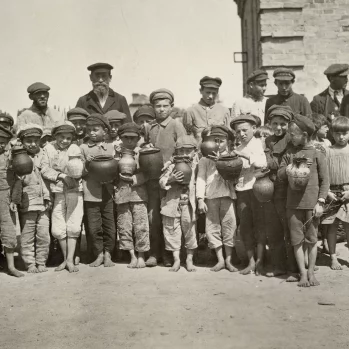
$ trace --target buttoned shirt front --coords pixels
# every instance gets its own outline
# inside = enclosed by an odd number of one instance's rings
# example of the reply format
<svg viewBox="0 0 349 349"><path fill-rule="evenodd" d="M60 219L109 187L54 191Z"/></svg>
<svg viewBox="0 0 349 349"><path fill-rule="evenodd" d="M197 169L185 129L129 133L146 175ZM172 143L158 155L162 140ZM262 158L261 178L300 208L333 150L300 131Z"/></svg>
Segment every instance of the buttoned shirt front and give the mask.
<svg viewBox="0 0 349 349"><path fill-rule="evenodd" d="M335 94L337 98L340 104L341 104L344 96L343 90L342 89L338 90L336 90L332 89L329 85L329 93L332 99L335 101Z"/></svg>
<svg viewBox="0 0 349 349"><path fill-rule="evenodd" d="M263 96L263 99L259 100L255 100L252 96L247 94L247 95L236 101L233 106L231 111L231 115L232 119L233 119L241 115L241 114L245 114L250 113L259 117L261 121L261 125L265 124L264 123L265 104L267 99Z"/></svg>

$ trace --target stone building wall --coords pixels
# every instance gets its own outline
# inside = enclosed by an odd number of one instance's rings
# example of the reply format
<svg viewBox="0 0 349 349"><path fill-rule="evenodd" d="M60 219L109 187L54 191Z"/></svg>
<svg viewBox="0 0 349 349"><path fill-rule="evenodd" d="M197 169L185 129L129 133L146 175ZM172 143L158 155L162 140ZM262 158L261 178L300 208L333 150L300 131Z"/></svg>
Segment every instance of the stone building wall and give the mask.
<svg viewBox="0 0 349 349"><path fill-rule="evenodd" d="M258 67L264 67L269 73L270 78L267 91L267 95L276 93L272 77L272 71L279 66L286 66L292 68L296 74L296 81L295 88L296 92L303 94L310 99L316 94L325 89L328 85L327 80L323 73L327 66L333 63L349 63L349 0L287 0L283 1L277 0L235 0L238 6L239 15L241 19L242 39L243 45L242 50L248 52L248 63L244 64L243 75L245 81L248 74Z"/></svg>

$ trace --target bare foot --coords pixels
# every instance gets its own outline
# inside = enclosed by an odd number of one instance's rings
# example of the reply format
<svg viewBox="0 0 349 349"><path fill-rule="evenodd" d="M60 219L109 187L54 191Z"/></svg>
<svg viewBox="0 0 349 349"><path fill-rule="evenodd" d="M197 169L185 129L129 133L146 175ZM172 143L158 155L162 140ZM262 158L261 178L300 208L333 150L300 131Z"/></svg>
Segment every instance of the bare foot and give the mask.
<svg viewBox="0 0 349 349"><path fill-rule="evenodd" d="M228 271L233 272L237 272L238 270L238 269L234 267L231 263L231 262L226 260L225 262L225 266Z"/></svg>
<svg viewBox="0 0 349 349"><path fill-rule="evenodd" d="M210 269L212 271L217 272L223 269L225 269L225 262L223 261L218 261L218 262L215 266Z"/></svg>
<svg viewBox="0 0 349 349"><path fill-rule="evenodd" d="M138 256L136 267L138 269L145 268L146 266L145 262L143 257L140 257Z"/></svg>
<svg viewBox="0 0 349 349"><path fill-rule="evenodd" d="M297 286L302 287L310 287L310 284L308 280L308 276L305 274L306 275L301 275L300 279L297 285Z"/></svg>
<svg viewBox="0 0 349 349"><path fill-rule="evenodd" d="M45 272L49 271L48 270L45 265L38 265L37 269L39 273Z"/></svg>
<svg viewBox="0 0 349 349"><path fill-rule="evenodd" d="M61 271L65 269L66 267L66 261L63 261L59 266L55 268L55 271Z"/></svg>
<svg viewBox="0 0 349 349"><path fill-rule="evenodd" d="M310 286L319 286L320 284L315 277L316 276L312 273L309 273L308 271L308 278Z"/></svg>
<svg viewBox="0 0 349 349"><path fill-rule="evenodd" d="M129 263L127 267L130 268L136 268L137 264L138 261L136 257L132 258L131 259L130 265Z"/></svg>
<svg viewBox="0 0 349 349"><path fill-rule="evenodd" d="M30 273L38 273L38 270L35 265L30 265L28 268L27 272Z"/></svg>
<svg viewBox="0 0 349 349"><path fill-rule="evenodd" d="M286 282L297 282L299 281L299 277L298 273L290 273L286 280Z"/></svg>
<svg viewBox="0 0 349 349"><path fill-rule="evenodd" d="M264 275L264 270L263 265L261 261L256 261L255 270L255 274L256 276L263 275Z"/></svg>
<svg viewBox="0 0 349 349"><path fill-rule="evenodd" d="M111 267L115 266L115 263L112 262L110 253L109 252L105 252L104 254L104 258L103 263L104 263L104 267Z"/></svg>
<svg viewBox="0 0 349 349"><path fill-rule="evenodd" d="M23 273L19 271L15 268L9 268L8 270L8 274L15 277L24 277L24 273Z"/></svg>
<svg viewBox="0 0 349 349"><path fill-rule="evenodd" d="M342 266L341 265L338 261L337 258L335 258L331 260L331 263L330 268L333 270L342 270Z"/></svg>
<svg viewBox="0 0 349 349"><path fill-rule="evenodd" d="M100 253L95 261L88 265L91 267L99 267L102 263L103 265L103 253Z"/></svg>
<svg viewBox="0 0 349 349"><path fill-rule="evenodd" d="M163 263L165 267L171 267L172 264L170 258L166 256L163 258Z"/></svg>
<svg viewBox="0 0 349 349"><path fill-rule="evenodd" d="M244 269L239 272L239 273L243 275L247 275L255 272L255 263L251 263L253 264L250 264Z"/></svg>
<svg viewBox="0 0 349 349"><path fill-rule="evenodd" d="M318 271L319 269L319 267L315 265L314 267L314 271Z"/></svg>
<svg viewBox="0 0 349 349"><path fill-rule="evenodd" d="M149 267L156 267L157 265L157 260L154 256L150 256L146 262L145 263L146 266Z"/></svg>
<svg viewBox="0 0 349 349"><path fill-rule="evenodd" d="M180 268L180 260L175 260L173 265L172 266L169 270L169 271L174 272L178 272L178 271Z"/></svg>
<svg viewBox="0 0 349 349"><path fill-rule="evenodd" d="M286 271L284 270L276 269L270 272L267 272L266 275L268 277L275 277L283 275L287 274L286 273Z"/></svg>
<svg viewBox="0 0 349 349"><path fill-rule="evenodd" d="M74 264L76 265L79 265L80 261L80 256L76 256L74 260Z"/></svg>
<svg viewBox="0 0 349 349"><path fill-rule="evenodd" d="M79 271L79 268L75 265L73 265L75 264L71 261L68 262L67 260L66 264L66 268L69 272L70 273L74 273Z"/></svg>
<svg viewBox="0 0 349 349"><path fill-rule="evenodd" d="M195 268L192 260L188 260L187 258L186 263L186 268L188 272L196 272L196 268Z"/></svg>

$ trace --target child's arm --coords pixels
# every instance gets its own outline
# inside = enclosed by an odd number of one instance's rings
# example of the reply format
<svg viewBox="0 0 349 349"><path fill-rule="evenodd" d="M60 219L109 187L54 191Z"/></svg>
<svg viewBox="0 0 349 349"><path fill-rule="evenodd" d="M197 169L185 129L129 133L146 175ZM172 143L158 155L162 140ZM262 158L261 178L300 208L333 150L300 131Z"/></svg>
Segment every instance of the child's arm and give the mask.
<svg viewBox="0 0 349 349"><path fill-rule="evenodd" d="M49 158L49 147L45 147L43 152L43 156L41 162L41 173L43 178L52 182L56 182L58 181L58 177L61 173L53 169Z"/></svg>
<svg viewBox="0 0 349 349"><path fill-rule="evenodd" d="M329 173L327 163L325 156L322 152L317 152L317 156L316 161L317 159L317 164L319 180L319 194L318 198L320 199L324 199L325 200L328 194L330 188L329 177Z"/></svg>
<svg viewBox="0 0 349 349"><path fill-rule="evenodd" d="M278 172L277 173L277 177L282 181L284 181L288 179L286 172L286 168L290 163L290 153L288 152L286 152L282 158L279 168Z"/></svg>
<svg viewBox="0 0 349 349"><path fill-rule="evenodd" d="M171 174L172 173L175 166L176 165L172 164L168 166L161 176L159 182L160 187L165 190L168 190L172 187L168 184L168 180Z"/></svg>
<svg viewBox="0 0 349 349"><path fill-rule="evenodd" d="M22 199L22 182L20 178L16 176L15 182L14 183L12 187L11 194L11 200L10 207L11 211L15 212L17 209L17 205L19 205L21 203Z"/></svg>

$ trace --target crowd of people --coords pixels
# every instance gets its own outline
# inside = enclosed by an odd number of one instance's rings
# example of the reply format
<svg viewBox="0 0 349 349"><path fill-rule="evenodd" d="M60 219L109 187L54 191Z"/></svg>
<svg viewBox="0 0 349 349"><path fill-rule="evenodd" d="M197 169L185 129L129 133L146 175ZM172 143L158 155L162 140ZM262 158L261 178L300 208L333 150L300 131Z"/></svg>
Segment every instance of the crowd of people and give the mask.
<svg viewBox="0 0 349 349"><path fill-rule="evenodd" d="M324 248L330 255L332 269L342 269L336 254L336 233L340 224L349 234L349 117L349 93L346 89L349 64L333 64L324 72L329 81L329 87L310 102L305 97L294 92L292 87L296 77L293 71L287 68L277 68L273 74L277 95L265 98L268 75L262 68L255 71L247 78L247 94L235 102L231 110L216 102L222 80L206 76L200 80L200 101L186 110L182 119L173 118L174 94L163 87L150 93L150 104L142 106L131 116L125 97L110 89L112 65L98 62L88 67L93 90L78 100L77 105L63 117L48 106L50 86L36 82L27 88L33 104L18 116L16 126L10 114L0 114L0 235L9 274L18 277L25 275L15 267L14 252L17 246L16 227L20 226L20 254L28 273L45 272L51 241L58 241L64 259L54 270L77 272L80 259L81 230L85 228L90 267L111 267L115 265L113 258L115 249L130 252L130 268L156 267L160 261L172 271L180 270L182 243L186 253L186 270L195 272L194 253L198 246L198 218L204 217L205 235L209 248L215 251L217 262L212 271L227 269L232 272L238 271L233 262L238 230L246 252L247 265L239 271L242 275L253 273L271 277L287 275L287 280L303 287L320 285L315 276L319 229L323 235ZM135 166L130 174L121 172L111 181L102 182L92 174L90 165L101 155L119 160L128 156L134 159ZM138 162L141 149L158 148L164 162L159 178L150 178ZM242 169L236 178L224 179L216 167L217 161L227 155L236 156L242 160ZM253 189L256 181L267 173L273 184L272 200L260 203ZM17 175L13 165L14 153L19 149L25 150L34 164L31 174ZM292 167L298 160L309 173L309 181L303 189L294 189L289 180ZM204 156L200 147L209 139L215 143L217 149ZM270 252L272 268L267 271L264 264L267 245ZM178 159L185 162L191 171L177 170Z"/></svg>

